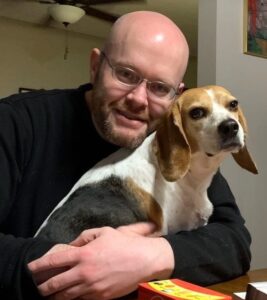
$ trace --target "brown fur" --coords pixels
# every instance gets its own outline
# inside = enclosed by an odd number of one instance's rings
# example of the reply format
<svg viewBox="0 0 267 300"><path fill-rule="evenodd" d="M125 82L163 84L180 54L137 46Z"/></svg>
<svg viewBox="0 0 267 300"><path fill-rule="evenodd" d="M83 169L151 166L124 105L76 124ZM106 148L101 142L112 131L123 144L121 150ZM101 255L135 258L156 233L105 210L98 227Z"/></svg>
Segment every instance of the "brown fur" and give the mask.
<svg viewBox="0 0 267 300"><path fill-rule="evenodd" d="M194 107L203 106L209 111L210 109L210 101L206 101L208 96L206 90L211 88L214 93L217 102L222 105L227 105L229 101L236 99L225 89L218 86L208 86L201 88L189 89L173 102L168 113L161 122L156 134L157 139L154 145L154 150L159 163L159 166L162 173L166 180L171 181L175 181L178 179L183 178L188 171L190 166L190 155L198 150L197 141L190 137L190 132L187 131L187 126L188 118L186 117L190 109ZM245 145L238 153L232 153L234 159L240 166L255 174L258 173L257 168ZM247 133L247 125L246 120L239 105L237 111L232 113L238 115L238 119L246 135Z"/></svg>
<svg viewBox="0 0 267 300"><path fill-rule="evenodd" d="M152 195L148 193L142 189L130 178L129 177L126 181L126 185L129 189L135 196L142 210L146 212L149 220L155 223L159 231L160 230L161 230L163 222L163 219L162 210L160 206L152 196Z"/></svg>

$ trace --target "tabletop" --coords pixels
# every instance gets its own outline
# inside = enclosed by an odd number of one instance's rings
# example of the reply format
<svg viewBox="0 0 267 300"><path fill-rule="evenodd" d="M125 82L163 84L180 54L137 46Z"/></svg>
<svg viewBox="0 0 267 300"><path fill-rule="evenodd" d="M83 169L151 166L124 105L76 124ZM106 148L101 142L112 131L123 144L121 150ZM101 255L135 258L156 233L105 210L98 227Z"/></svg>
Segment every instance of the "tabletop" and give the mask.
<svg viewBox="0 0 267 300"><path fill-rule="evenodd" d="M250 271L246 274L235 279L210 286L208 287L219 292L230 295L233 293L246 291L247 284L250 282L265 281L267 281L267 269L260 269L258 270L254 270Z"/></svg>
<svg viewBox="0 0 267 300"><path fill-rule="evenodd" d="M250 282L265 281L267 281L267 269L261 269L257 270L252 270L250 271L246 274L242 276L236 278L232 280L209 286L207 287L214 290L228 295L232 295L233 293L238 292L246 291L247 284ZM135 292L127 296L117 299L118 300L137 300L138 298L137 292Z"/></svg>

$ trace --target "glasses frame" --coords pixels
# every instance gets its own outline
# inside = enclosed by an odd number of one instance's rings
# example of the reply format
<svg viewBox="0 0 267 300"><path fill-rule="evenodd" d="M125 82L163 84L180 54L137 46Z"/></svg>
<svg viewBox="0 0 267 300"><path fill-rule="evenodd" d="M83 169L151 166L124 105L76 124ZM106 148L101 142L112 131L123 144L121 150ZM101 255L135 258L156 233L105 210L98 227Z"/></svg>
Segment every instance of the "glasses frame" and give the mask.
<svg viewBox="0 0 267 300"><path fill-rule="evenodd" d="M178 87L176 88L162 81L151 81L143 77L137 72L133 69L125 66L117 65L113 65L110 61L107 55L102 51L101 52L102 57L106 60L109 66L112 70L112 75L117 81L125 86L129 87L134 88L138 86L144 81L146 82L146 87L149 92L156 98L162 100L173 100L175 96L179 95ZM126 69L124 70L129 70L133 72L139 77L139 81L137 83L131 84L126 83L122 81L117 77L116 72L116 68L119 68L118 67ZM149 87L154 83L158 83L163 84L169 88L170 88L170 92L165 96L161 97L157 95L152 91L151 91Z"/></svg>

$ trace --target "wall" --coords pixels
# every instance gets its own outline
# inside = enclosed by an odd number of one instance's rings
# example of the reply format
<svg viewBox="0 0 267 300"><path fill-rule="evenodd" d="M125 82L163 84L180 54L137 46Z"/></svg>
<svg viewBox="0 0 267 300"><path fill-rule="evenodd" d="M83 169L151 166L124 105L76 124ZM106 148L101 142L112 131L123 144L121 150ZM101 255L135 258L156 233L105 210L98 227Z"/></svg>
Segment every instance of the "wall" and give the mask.
<svg viewBox="0 0 267 300"><path fill-rule="evenodd" d="M249 126L249 135L248 146L257 163L260 174L255 176L241 169L234 163L232 159L228 159L224 164L222 170L228 181L235 195L241 211L247 222L247 226L251 232L253 241L252 246L252 269L267 267L267 258L266 260L267 246L266 232L267 224L267 210L266 191L267 165L266 157L267 149L267 142L266 135L267 129L266 114L267 116L266 94L267 60L265 59L243 54L243 0L201 0L199 3L199 38L198 43L199 51L198 62L198 86L215 83L226 87L237 97L246 115Z"/></svg>
<svg viewBox="0 0 267 300"><path fill-rule="evenodd" d="M188 67L183 80L187 88L192 88L197 86L197 67L198 61L196 56L190 56L188 64Z"/></svg>
<svg viewBox="0 0 267 300"><path fill-rule="evenodd" d="M0 60L1 71L0 90L0 99L5 96L17 92L19 87L34 88L38 89L43 88L47 89L52 88L72 88L89 81L89 56L92 48L102 46L103 40L99 38L91 36L69 32L69 52L67 60L64 60L65 40L65 32L58 29L33 25L24 22L12 20L0 17L0 35L1 39L0 44L1 51ZM185 77L186 86L192 87L196 86L196 72L197 62L196 57L191 57Z"/></svg>
<svg viewBox="0 0 267 300"><path fill-rule="evenodd" d="M95 37L79 34L74 34L69 31L69 52L67 60L64 60L65 38L65 32L61 30L34 25L18 21L12 21L4 18L0 18L0 35L1 39L0 44L1 51L0 60L1 71L0 90L0 98L12 93L16 93L19 87L36 88L68 88L75 87L89 81L89 58L90 50L94 47L101 47L103 41Z"/></svg>

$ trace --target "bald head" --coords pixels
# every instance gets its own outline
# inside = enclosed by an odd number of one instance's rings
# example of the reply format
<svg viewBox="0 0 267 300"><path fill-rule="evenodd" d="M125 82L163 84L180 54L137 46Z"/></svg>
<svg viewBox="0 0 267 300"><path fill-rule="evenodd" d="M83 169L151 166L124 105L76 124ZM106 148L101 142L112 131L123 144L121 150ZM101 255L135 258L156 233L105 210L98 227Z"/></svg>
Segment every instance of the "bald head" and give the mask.
<svg viewBox="0 0 267 300"><path fill-rule="evenodd" d="M122 57L124 56L126 51L135 49L141 55L149 55L153 59L155 63L159 60L165 60L167 56L171 60L178 63L172 65L172 68L177 68L179 80L181 80L186 70L189 54L189 50L187 42L183 34L176 24L168 18L160 13L147 11L138 11L126 14L119 18L114 24L104 46L104 51L109 55L116 55Z"/></svg>
<svg viewBox="0 0 267 300"><path fill-rule="evenodd" d="M175 96L183 87L183 78L187 65L189 53L187 42L182 32L170 19L159 13L146 11L140 11L127 14L118 19L113 26L104 46L103 54L98 48L94 48L91 53L91 81L94 85L92 92L87 94L87 102L92 113L93 121L100 135L115 144L126 147L135 147L141 143L149 133L153 131L163 115L167 112Z"/></svg>

